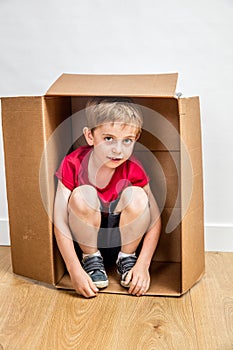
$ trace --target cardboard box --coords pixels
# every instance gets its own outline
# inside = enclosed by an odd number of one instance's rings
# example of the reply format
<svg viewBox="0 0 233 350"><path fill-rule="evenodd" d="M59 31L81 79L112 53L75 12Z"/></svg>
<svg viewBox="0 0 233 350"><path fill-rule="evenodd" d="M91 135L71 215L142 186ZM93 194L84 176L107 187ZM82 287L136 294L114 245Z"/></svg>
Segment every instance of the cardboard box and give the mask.
<svg viewBox="0 0 233 350"><path fill-rule="evenodd" d="M142 75L83 75L63 74L50 88L44 96L2 98L2 112L8 203L9 207L10 231L13 271L17 274L62 288L71 288L71 283L54 238L52 221L53 201L56 185L54 173L62 159L71 147L76 147L84 142L81 131L84 125L84 109L88 96L128 96L141 106L144 116L144 127L142 135L136 147L135 152L146 168L150 176L152 190L161 209L162 225L162 234L151 265L151 285L148 295L178 296L186 292L200 279L204 272L204 253L202 167L201 132L199 102L198 97L186 98L178 98L175 93L178 74ZM110 286L102 292L117 293L128 293L119 284L119 278L114 269L108 272L110 276Z"/></svg>

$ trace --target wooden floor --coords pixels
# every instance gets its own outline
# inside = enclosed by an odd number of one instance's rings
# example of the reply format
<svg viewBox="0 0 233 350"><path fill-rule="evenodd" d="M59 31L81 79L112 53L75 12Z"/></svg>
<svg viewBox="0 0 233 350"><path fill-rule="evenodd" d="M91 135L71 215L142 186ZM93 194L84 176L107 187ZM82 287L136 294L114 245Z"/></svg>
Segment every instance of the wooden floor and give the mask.
<svg viewBox="0 0 233 350"><path fill-rule="evenodd" d="M64 350L68 349L89 350L148 350L152 349L181 350L199 349L204 350L233 350L233 253L206 253L206 273L202 280L181 298L147 297L138 297L119 295L101 294L97 297L89 300L79 297L74 292L60 291L37 284L12 274L10 264L10 247L0 247L0 350Z"/></svg>

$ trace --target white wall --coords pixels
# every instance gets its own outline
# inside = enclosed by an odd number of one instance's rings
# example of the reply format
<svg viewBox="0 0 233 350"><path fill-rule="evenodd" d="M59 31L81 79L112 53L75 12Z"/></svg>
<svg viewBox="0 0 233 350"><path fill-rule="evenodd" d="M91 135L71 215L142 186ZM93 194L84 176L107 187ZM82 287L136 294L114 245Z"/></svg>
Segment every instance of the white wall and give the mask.
<svg viewBox="0 0 233 350"><path fill-rule="evenodd" d="M178 90L187 95L199 95L201 100L203 139L205 202L206 250L233 250L233 139L232 135L233 125L232 107L233 85L233 44L232 40L233 24L233 2L229 0L178 0L174 1L140 0L69 0L65 2L60 0L42 0L37 2L29 0L0 0L0 96L31 95L42 95L53 81L63 72L86 73L152 73L179 72L180 76ZM7 233L7 212L3 163L2 139L0 139L0 245L10 242Z"/></svg>

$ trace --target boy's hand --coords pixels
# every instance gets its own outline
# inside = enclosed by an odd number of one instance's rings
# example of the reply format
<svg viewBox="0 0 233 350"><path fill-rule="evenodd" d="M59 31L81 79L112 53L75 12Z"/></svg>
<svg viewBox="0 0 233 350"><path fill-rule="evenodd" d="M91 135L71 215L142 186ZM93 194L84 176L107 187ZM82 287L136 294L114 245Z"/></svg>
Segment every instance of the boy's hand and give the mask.
<svg viewBox="0 0 233 350"><path fill-rule="evenodd" d="M147 267L141 265L137 262L133 268L129 271L126 277L125 284L130 285L128 292L130 294L138 296L144 295L148 290L150 285L150 276L149 271Z"/></svg>
<svg viewBox="0 0 233 350"><path fill-rule="evenodd" d="M77 293L87 298L95 297L97 294L99 290L95 285L89 275L82 269L74 269L76 270L72 271L69 272L72 284Z"/></svg>

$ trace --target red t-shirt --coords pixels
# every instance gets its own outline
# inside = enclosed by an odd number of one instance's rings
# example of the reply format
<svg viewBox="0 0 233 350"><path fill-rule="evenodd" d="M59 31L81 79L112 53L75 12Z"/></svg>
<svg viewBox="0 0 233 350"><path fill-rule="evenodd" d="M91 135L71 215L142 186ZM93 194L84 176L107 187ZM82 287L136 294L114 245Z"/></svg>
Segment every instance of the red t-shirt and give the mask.
<svg viewBox="0 0 233 350"><path fill-rule="evenodd" d="M146 173L141 164L133 155L128 160L117 167L110 181L105 188L101 188L95 187L97 191L99 198L106 204L117 199L121 192L128 186L135 186L144 187L149 182L149 178ZM88 164L90 155L93 148L90 146L81 146L64 158L56 174L57 178L72 192L78 186L87 184L94 186L89 182L88 175Z"/></svg>

